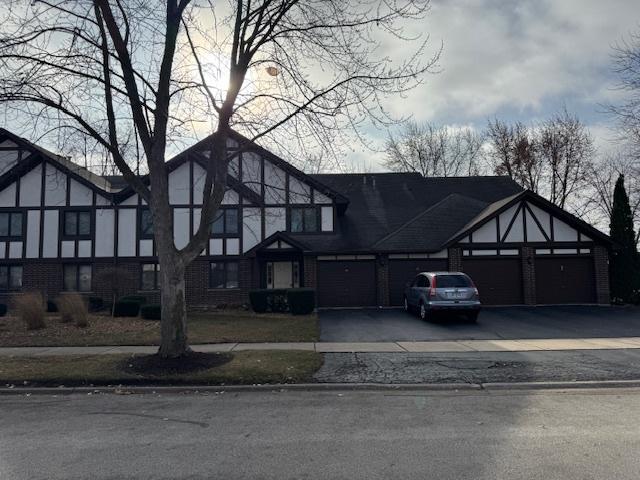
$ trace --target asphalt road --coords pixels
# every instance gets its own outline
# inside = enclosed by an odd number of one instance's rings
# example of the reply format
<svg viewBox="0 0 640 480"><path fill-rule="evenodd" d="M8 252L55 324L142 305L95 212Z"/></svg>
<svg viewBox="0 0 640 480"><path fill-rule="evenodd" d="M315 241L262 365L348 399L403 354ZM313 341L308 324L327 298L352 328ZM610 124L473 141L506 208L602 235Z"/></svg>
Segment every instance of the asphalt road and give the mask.
<svg viewBox="0 0 640 480"><path fill-rule="evenodd" d="M391 479L559 479L637 479L640 468L640 389L604 389L600 390L557 392L541 391L413 392L300 392L165 396L147 395L78 395L64 396L0 397L0 476L3 480L146 479Z"/></svg>
<svg viewBox="0 0 640 480"><path fill-rule="evenodd" d="M592 338L640 336L640 307L566 306L546 307L486 307L480 314L477 325L458 319L447 319L440 322L424 322L414 315L407 314L401 309L373 309L327 310L320 312L321 341L334 342L426 341L435 340L490 339Z"/></svg>
<svg viewBox="0 0 640 480"><path fill-rule="evenodd" d="M632 380L640 380L640 349L622 349L616 350L531 351L527 352L467 352L445 353L326 353L322 367L315 375L316 381L332 383L470 383L520 382Z"/></svg>

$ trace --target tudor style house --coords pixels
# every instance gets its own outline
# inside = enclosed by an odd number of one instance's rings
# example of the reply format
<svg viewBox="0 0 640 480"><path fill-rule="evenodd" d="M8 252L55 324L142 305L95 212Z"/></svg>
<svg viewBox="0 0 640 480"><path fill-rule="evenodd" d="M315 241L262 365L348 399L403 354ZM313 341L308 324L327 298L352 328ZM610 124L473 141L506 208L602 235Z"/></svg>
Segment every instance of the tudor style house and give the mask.
<svg viewBox="0 0 640 480"><path fill-rule="evenodd" d="M421 271L448 270L468 272L478 287L483 304L522 304L609 303L608 254L612 242L603 233L505 177L425 178L413 173L347 174L306 175L275 155L234 132L228 146L242 149L230 166L224 203L211 227L209 246L187 271L187 300L190 306L246 303L250 289L310 287L316 289L319 307L400 306L405 284ZM108 298L111 294L100 273L115 266L129 273L119 286L121 293L142 293L153 300L158 298L158 267L154 253L153 227L147 206L119 176L99 176L67 159L54 154L0 128L0 296L37 289L49 298L69 290ZM170 194L174 218L174 241L178 248L184 246L198 226L204 179L205 140L168 161Z"/></svg>

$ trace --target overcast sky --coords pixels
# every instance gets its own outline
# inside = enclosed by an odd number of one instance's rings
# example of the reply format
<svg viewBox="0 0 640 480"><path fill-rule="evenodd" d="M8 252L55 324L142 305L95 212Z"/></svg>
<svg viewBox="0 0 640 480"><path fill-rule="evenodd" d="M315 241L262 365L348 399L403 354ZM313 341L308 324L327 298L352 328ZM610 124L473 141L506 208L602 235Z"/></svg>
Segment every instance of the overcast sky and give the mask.
<svg viewBox="0 0 640 480"><path fill-rule="evenodd" d="M632 32L640 30L640 1L634 0L432 0L432 11L424 23L424 29L431 37L433 52L442 41L444 47L439 64L441 73L427 76L425 83L409 94L409 98L392 104L399 114L411 113L418 122L427 120L442 125L464 125L483 130L488 118L496 117L509 121L535 122L545 118L566 105L568 110L577 114L591 130L601 150L611 149L611 123L599 105L613 100L620 93L614 90L615 78L611 71L611 46ZM349 156L357 163L367 163L372 153L358 150ZM382 154L374 155L370 168L378 170ZM377 133L377 141L382 142L382 135Z"/></svg>

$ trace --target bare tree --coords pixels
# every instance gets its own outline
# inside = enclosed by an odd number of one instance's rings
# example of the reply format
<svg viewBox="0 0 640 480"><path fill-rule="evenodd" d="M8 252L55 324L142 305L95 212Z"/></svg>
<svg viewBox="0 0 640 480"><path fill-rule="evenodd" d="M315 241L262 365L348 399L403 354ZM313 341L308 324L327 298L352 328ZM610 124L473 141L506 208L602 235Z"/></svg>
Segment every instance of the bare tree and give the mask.
<svg viewBox="0 0 640 480"><path fill-rule="evenodd" d="M578 193L586 184L589 172L592 167L592 161L595 154L593 139L585 125L576 117L565 109L560 113L556 114L549 120L542 124L539 134L539 155L544 168L547 179L545 187L545 192L549 200L562 208L566 207L569 199Z"/></svg>
<svg viewBox="0 0 640 480"><path fill-rule="evenodd" d="M444 126L436 126L430 123L419 124L411 121L404 125L402 130L396 135L390 133L386 142L386 159L384 165L392 171L407 172L416 172L426 177L439 176L447 177L452 176L469 176L479 173L479 159L483 141L478 134L469 128L456 128Z"/></svg>
<svg viewBox="0 0 640 480"><path fill-rule="evenodd" d="M507 175L525 187L545 197L562 208L575 206L570 204L572 199L576 199L587 182L595 151L592 138L587 128L578 118L565 109L538 126L529 127L519 122L509 125L499 120L490 121L487 128L488 154L496 174Z"/></svg>
<svg viewBox="0 0 640 480"><path fill-rule="evenodd" d="M636 156L640 155L640 32L631 34L628 38L621 41L613 47L613 68L618 77L617 88L625 94L624 100L618 104L610 105L608 109L618 120L622 140L630 144Z"/></svg>
<svg viewBox="0 0 640 480"><path fill-rule="evenodd" d="M537 152L537 140L535 131L520 122L510 125L497 119L488 122L486 135L488 146L487 155L492 165L494 172L499 175L506 175L518 182L524 187L537 193L539 191L543 173L543 167Z"/></svg>
<svg viewBox="0 0 640 480"><path fill-rule="evenodd" d="M306 2L295 0L236 0L224 5L186 0L8 0L0 20L0 103L7 120L55 137L61 146L75 138L88 139L98 150L105 151L126 180L150 207L160 270L162 314L160 356L177 357L188 353L185 294L185 267L199 255L208 241L211 223L224 195L229 160L237 153L227 149L227 139L231 126L239 127L254 140L288 128L300 142L330 145L345 127L357 128L365 119L382 125L389 120L380 104L389 96L413 88L438 58L424 56L426 40L406 37L403 29L428 13L429 0L407 0L389 3L385 0L333 0ZM213 133L209 151L201 218L197 231L186 247L179 249L173 243L173 217L168 198L167 147L183 144L196 127ZM409 48L395 49L408 54L391 59L380 54L382 42L390 38L398 44L409 40ZM149 176L143 179L134 168L140 164Z"/></svg>
<svg viewBox="0 0 640 480"><path fill-rule="evenodd" d="M624 175L632 215L636 234L636 245L640 240L640 191L640 162L635 156L625 151L619 151L603 157L595 162L593 168L589 169L587 186L581 195L582 201L578 203L581 207L580 216L587 218L594 224L599 225L605 230L610 220L613 207L613 195L615 184L620 175Z"/></svg>

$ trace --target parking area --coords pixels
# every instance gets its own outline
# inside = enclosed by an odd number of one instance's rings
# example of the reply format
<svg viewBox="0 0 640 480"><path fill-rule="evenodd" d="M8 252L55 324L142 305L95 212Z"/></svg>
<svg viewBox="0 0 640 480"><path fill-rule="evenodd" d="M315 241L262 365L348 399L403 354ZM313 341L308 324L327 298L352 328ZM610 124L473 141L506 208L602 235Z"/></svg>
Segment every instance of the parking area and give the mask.
<svg viewBox="0 0 640 480"><path fill-rule="evenodd" d="M410 315L399 309L360 309L326 310L319 313L322 342L372 342L486 339L522 339L635 337L640 336L640 307L578 306L551 306L546 307L488 307L483 310L476 324L466 322L461 319L442 319L437 322L424 322L414 315Z"/></svg>

